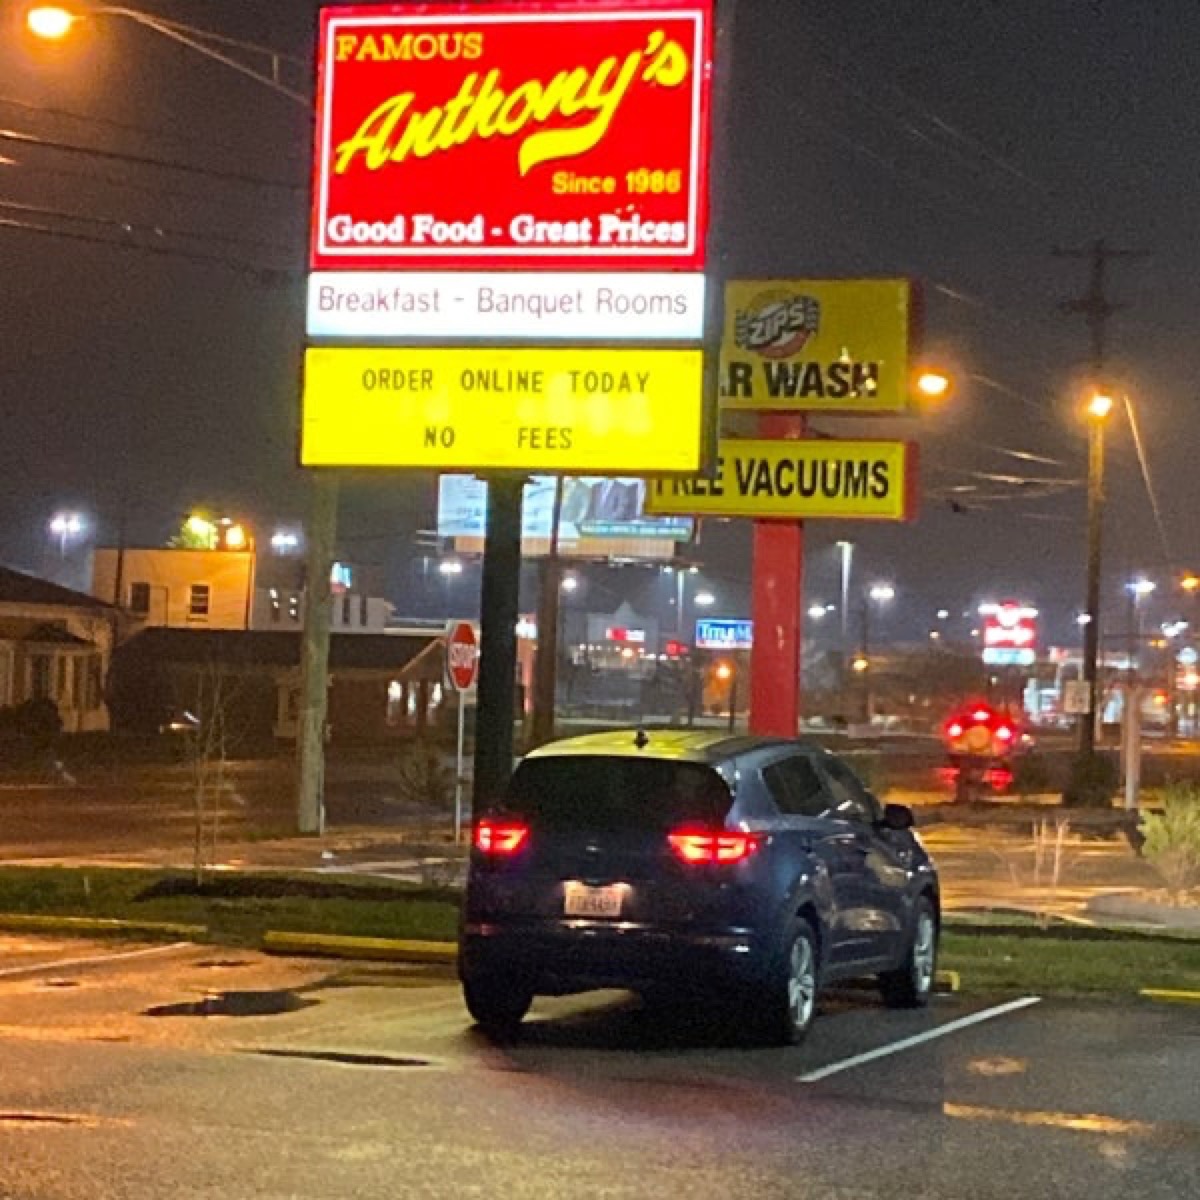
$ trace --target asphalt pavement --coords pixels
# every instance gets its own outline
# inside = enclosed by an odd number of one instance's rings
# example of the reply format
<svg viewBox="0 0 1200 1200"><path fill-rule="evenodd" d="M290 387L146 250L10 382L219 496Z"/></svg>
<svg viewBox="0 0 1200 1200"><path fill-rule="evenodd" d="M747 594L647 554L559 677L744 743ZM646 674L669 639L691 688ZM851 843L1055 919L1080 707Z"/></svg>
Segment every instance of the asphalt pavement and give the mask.
<svg viewBox="0 0 1200 1200"><path fill-rule="evenodd" d="M163 1197L675 1197L984 1198L1176 1198L1200 1195L1200 1008L1052 1002L1017 997L939 998L927 1013L888 1013L868 990L827 997L809 1042L792 1050L756 1047L685 1012L670 1019L653 1017L619 992L539 1002L520 1043L495 1047L470 1026L452 979L430 968L325 963L198 946L154 947L0 938L0 1198L151 1200Z"/></svg>

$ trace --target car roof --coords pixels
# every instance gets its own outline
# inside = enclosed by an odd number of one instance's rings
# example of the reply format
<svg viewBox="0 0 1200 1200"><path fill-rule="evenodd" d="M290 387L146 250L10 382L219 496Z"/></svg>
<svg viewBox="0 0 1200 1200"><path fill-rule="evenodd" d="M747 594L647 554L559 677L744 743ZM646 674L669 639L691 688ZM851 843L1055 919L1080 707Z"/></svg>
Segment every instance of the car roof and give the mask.
<svg viewBox="0 0 1200 1200"><path fill-rule="evenodd" d="M632 727L564 738L546 744L530 752L526 759L575 756L612 756L710 763L718 763L753 751L775 746L817 750L816 746L800 739L731 734L723 731L669 728L663 729Z"/></svg>

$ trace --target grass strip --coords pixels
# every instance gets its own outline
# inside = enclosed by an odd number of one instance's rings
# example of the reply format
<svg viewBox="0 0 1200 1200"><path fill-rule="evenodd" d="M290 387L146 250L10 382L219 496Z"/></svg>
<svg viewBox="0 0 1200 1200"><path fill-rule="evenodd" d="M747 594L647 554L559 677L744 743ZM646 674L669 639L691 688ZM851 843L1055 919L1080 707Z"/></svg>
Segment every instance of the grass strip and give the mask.
<svg viewBox="0 0 1200 1200"><path fill-rule="evenodd" d="M1136 937L1121 939L1070 939L945 931L942 936L940 966L960 973L964 992L1026 991L1044 995L1134 994L1145 988L1189 990L1200 988L1200 942L1153 940Z"/></svg>
<svg viewBox="0 0 1200 1200"><path fill-rule="evenodd" d="M203 926L216 939L256 945L268 930L395 939L453 940L456 935L458 904L453 890L302 874L214 873L198 886L187 874L120 868L0 868L0 913L82 917Z"/></svg>

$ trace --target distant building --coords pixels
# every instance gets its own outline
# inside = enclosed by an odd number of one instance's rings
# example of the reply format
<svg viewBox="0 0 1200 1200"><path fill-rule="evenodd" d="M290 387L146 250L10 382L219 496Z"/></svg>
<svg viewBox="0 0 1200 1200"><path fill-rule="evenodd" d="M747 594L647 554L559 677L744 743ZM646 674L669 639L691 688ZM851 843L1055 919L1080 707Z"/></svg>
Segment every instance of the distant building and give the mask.
<svg viewBox="0 0 1200 1200"><path fill-rule="evenodd" d="M94 552L92 592L99 599L118 604L146 628L297 631L303 626L306 593L303 561L289 555L262 555L253 550L149 548L104 548ZM363 582L368 577L362 569L339 563L334 567L332 629L339 633L383 633L393 609L384 598L370 594Z"/></svg>
<svg viewBox="0 0 1200 1200"><path fill-rule="evenodd" d="M114 727L129 732L150 733L167 728L201 728L217 705L230 741L243 747L274 739L292 739L296 734L301 679L299 631L256 631L149 628L135 635L117 650L113 671L112 698ZM336 633L331 638L328 722L333 743L380 743L419 735L439 721L446 701L444 639L439 632L407 634L352 635Z"/></svg>
<svg viewBox="0 0 1200 1200"><path fill-rule="evenodd" d="M56 704L65 732L106 731L110 721L103 694L113 647L115 610L97 598L0 566L0 708L11 708L31 700L50 700Z"/></svg>

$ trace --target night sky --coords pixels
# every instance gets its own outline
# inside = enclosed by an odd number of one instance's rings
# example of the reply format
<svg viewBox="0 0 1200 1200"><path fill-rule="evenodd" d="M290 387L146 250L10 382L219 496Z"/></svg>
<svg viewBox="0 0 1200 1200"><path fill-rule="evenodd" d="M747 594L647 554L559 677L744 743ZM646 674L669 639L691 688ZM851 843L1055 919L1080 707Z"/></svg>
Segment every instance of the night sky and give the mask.
<svg viewBox="0 0 1200 1200"><path fill-rule="evenodd" d="M841 0L742 0L735 51L732 156L720 170L729 187L727 235L731 273L744 276L914 275L926 284L928 356L952 367L962 381L951 401L904 427L923 444L925 505L912 526L809 524L809 598L836 599L835 539L854 539L864 578L893 580L900 594L888 621L892 636L922 636L940 605L959 613L984 598L1023 598L1046 611L1053 637L1066 638L1083 593L1084 440L1074 391L1090 345L1082 319L1058 312L1059 301L1083 292L1087 264L1049 254L1099 237L1150 254L1113 265L1110 296L1128 305L1110 324L1113 372L1133 398L1163 523L1155 522L1127 424L1113 425L1106 601L1119 606L1121 581L1140 570L1159 580L1159 615L1181 610L1169 593L1170 570L1200 566L1200 473L1194 468L1200 348L1196 332L1200 246L1197 155L1200 133L1200 8L1188 0ZM265 522L303 516L304 484L295 463L310 121L300 107L127 23L109 18L48 51L23 34L22 5L6 0L0 7L0 314L4 351L0 364L0 561L37 567L47 552L46 522L56 508L76 506L95 515L101 540L111 540L124 502L133 542L159 542L191 505L204 504ZM354 482L343 509L346 555L403 565L414 530L433 522L433 479L398 476ZM153 11L308 58L315 6L301 0L154 1ZM708 525L699 554L718 582L749 574L745 525ZM886 427L860 419L852 432L867 435ZM192 171L131 161L167 159ZM291 82L308 87L308 68L297 68Z"/></svg>

